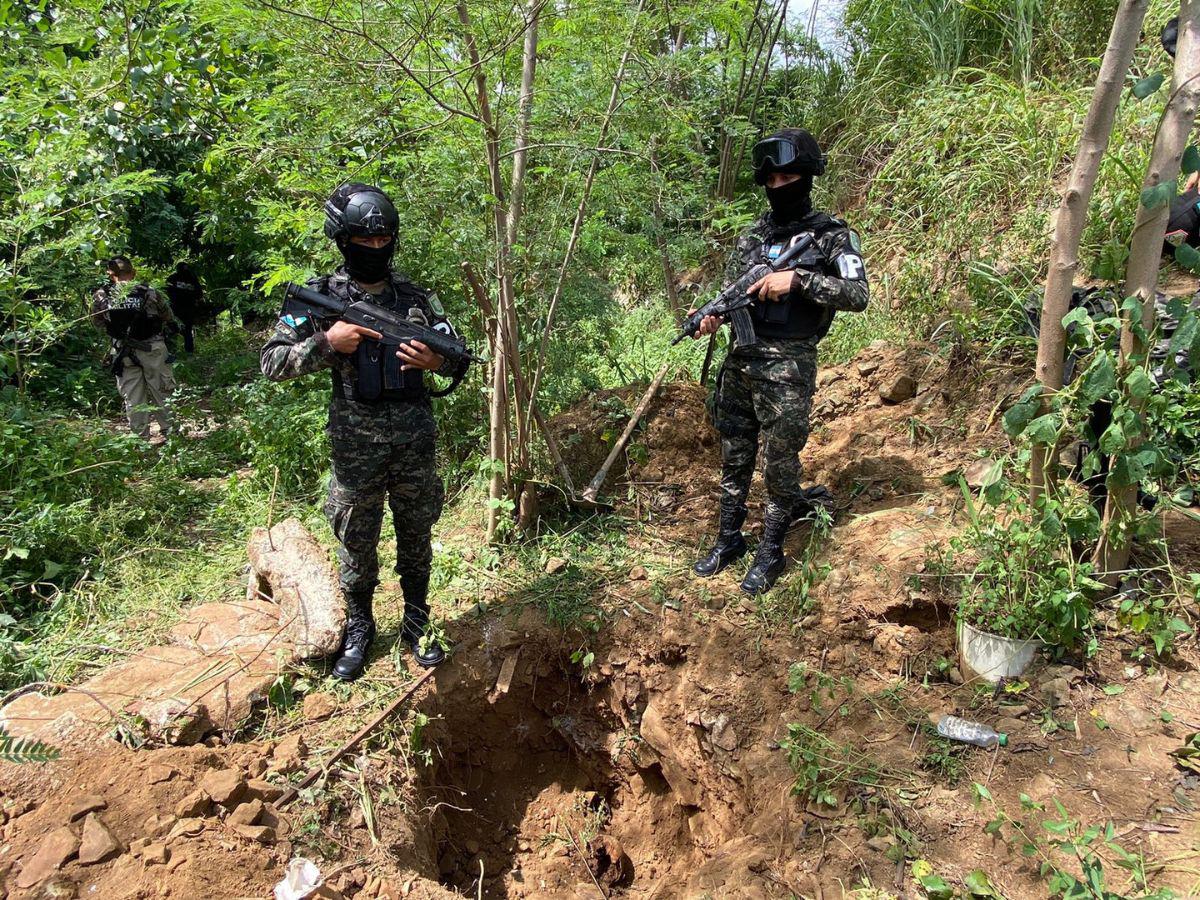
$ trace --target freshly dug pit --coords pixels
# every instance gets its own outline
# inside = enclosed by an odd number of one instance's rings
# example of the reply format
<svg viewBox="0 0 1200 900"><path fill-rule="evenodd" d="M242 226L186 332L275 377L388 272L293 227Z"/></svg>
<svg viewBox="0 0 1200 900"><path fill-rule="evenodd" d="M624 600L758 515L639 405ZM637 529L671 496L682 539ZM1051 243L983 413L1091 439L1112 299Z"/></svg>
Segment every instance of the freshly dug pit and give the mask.
<svg viewBox="0 0 1200 900"><path fill-rule="evenodd" d="M449 889L474 898L482 877L483 896L493 898L598 896L597 882L609 897L650 878L652 882L693 854L691 832L701 811L681 805L666 781L653 752L648 752L634 728L611 706L605 690L589 690L571 664L524 647L506 693L492 683L468 677L427 700L423 710L430 720L421 741L433 754L432 764L423 768L417 787L426 808L436 860L427 874Z"/></svg>

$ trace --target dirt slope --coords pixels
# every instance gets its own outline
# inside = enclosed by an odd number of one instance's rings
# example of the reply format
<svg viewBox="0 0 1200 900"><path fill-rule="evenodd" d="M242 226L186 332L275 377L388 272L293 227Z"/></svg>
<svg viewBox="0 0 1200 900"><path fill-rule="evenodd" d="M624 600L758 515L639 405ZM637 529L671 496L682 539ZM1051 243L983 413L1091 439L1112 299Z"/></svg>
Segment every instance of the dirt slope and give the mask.
<svg viewBox="0 0 1200 900"><path fill-rule="evenodd" d="M0 832L0 871L7 870L10 897L44 896L45 884L16 887L61 828L80 831L70 807L82 795L101 794L107 807L97 813L125 846L159 830L164 852L126 849L112 861L66 860L55 897L266 897L293 852L315 857L343 897L837 897L865 883L899 896L919 896L910 871L913 860L926 860L941 878L958 885L977 868L1006 898L1046 897L1035 857L983 830L997 813L970 785L983 784L996 803L1035 830L1053 816L1052 797L1087 825L1111 820L1128 850L1144 852L1154 882L1197 896L1197 779L1186 777L1167 754L1200 725L1200 679L1188 646L1168 668L1132 663L1107 641L1099 657L1080 667L1040 664L1016 693L956 683L950 612L921 579L929 546L954 533L962 498L942 478L1005 443L997 419L1006 402L1023 390L1023 370L934 349L872 347L851 364L823 371L806 466L839 500L834 531L808 567L795 566L765 604L747 601L736 591L739 571L702 583L686 570L696 550L711 537L718 442L705 421L698 385L668 384L635 441L627 469L608 486L631 523L625 537L638 564L600 581L592 601L599 630L559 630L526 591L461 618L448 629L457 649L405 720L382 729L368 750L337 770L274 820L270 835L239 829L221 804L201 801L202 813L160 821L222 769L246 785L244 799L323 757L294 741L135 751L105 744L46 767L0 768L6 823ZM637 389L597 396L555 421L583 483L606 451L604 434ZM936 742L929 719L945 711L993 722L1011 734L1011 746L995 753ZM358 727L366 716L345 700L332 716L302 729L308 745L330 747ZM536 583L541 596L592 583L581 561ZM386 656L374 662L371 675L399 686L407 677ZM788 539L792 556L802 557L810 532L799 526ZM915 396L889 404L903 375L915 381ZM1050 804L1049 813L1022 811L1021 795ZM1179 539L1185 560L1200 544L1193 532ZM1122 871L1108 866L1111 887L1128 884Z"/></svg>

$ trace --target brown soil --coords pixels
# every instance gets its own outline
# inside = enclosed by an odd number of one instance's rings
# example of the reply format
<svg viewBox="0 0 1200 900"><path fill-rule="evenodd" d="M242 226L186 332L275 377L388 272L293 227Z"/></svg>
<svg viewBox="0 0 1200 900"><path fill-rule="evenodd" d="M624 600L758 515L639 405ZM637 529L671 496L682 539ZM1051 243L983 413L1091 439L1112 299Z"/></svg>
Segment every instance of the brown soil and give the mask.
<svg viewBox="0 0 1200 900"><path fill-rule="evenodd" d="M1086 825L1111 821L1126 848L1145 853L1154 884L1198 896L1197 786L1167 754L1200 726L1200 683L1191 642L1164 668L1130 661L1131 643L1115 634L1083 669L1040 663L1017 693L952 683L942 659L954 656L951 616L923 575L929 545L944 541L961 523L961 496L942 479L1004 442L998 415L1025 386L1020 370L920 347L901 351L881 346L823 374L807 470L838 494L837 524L810 580L794 568L764 605L742 599L733 572L703 583L686 574L686 564L713 528L717 443L703 416L703 389L682 383L666 386L608 491L642 527L628 530L630 559L647 570L606 578L594 599L606 625L594 633L551 628L536 603L519 594L450 626L456 652L402 720L382 727L365 752L347 761L289 808L275 844L262 844L234 832L221 814L209 814L199 835L174 838L165 866L125 854L94 867L68 861L60 873L85 897L266 897L293 853L315 859L344 897L716 898L839 897L865 882L896 896L920 897L908 865L919 857L951 884L982 868L1006 898L1046 897L1035 859L983 831L995 811L973 801L973 781L1038 834L1056 799ZM265 743L133 751L105 743L48 766L0 767L0 791L10 819L0 832L0 872L9 867L9 897L40 896L14 888L15 878L79 795L99 792L109 804L100 815L124 843L143 835L213 768L282 769ZM605 408L637 401L635 389L603 395L555 420L583 483L607 450ZM933 741L927 723L945 711L1004 726L1012 743L997 753ZM317 761L366 720L350 708L302 729ZM1188 519L1167 522L1178 566L1198 571L1200 536ZM879 400L878 388L902 373L917 379L917 397L893 407ZM796 796L789 747L803 770L808 752L820 779ZM372 677L403 684L386 657L373 662ZM150 765L176 768L171 780L149 784ZM1021 794L1048 805L1047 813L1022 811ZM1121 869L1108 865L1110 890L1128 885ZM788 549L800 556L809 532L797 528ZM587 669L577 659L581 648L595 655ZM800 588L816 580L807 603Z"/></svg>

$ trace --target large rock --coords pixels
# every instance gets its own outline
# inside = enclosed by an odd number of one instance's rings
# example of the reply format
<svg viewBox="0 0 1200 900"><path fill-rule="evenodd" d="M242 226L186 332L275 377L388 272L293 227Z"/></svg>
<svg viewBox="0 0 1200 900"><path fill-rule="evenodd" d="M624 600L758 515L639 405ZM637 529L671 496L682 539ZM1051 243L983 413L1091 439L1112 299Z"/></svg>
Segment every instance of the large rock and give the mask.
<svg viewBox="0 0 1200 900"><path fill-rule="evenodd" d="M16 882L18 887L25 889L31 888L48 878L56 872L68 861L75 856L80 846L79 840L69 827L63 826L46 835L35 854L25 864Z"/></svg>
<svg viewBox="0 0 1200 900"><path fill-rule="evenodd" d="M264 700L281 667L271 654L212 656L192 647L166 646L150 648L59 694L35 692L21 696L0 710L0 724L17 736L35 736L52 741L109 731L118 721L138 717L145 721L149 738L158 742L188 744L215 730L233 730L248 717L257 703Z"/></svg>
<svg viewBox="0 0 1200 900"><path fill-rule="evenodd" d="M879 390L879 395L882 400L891 404L896 404L904 402L915 396L917 389L917 383L912 377L906 374L902 374L884 384Z"/></svg>
<svg viewBox="0 0 1200 900"><path fill-rule="evenodd" d="M274 644L282 645L279 622L280 608L276 604L259 600L249 600L239 603L209 603L194 607L186 620L173 628L170 634L172 644L199 650L209 655L230 651L250 654L262 651Z"/></svg>
<svg viewBox="0 0 1200 900"><path fill-rule="evenodd" d="M78 857L80 865L89 865L104 862L120 854L123 848L120 842L111 831L94 812L87 816L84 823Z"/></svg>
<svg viewBox="0 0 1200 900"><path fill-rule="evenodd" d="M265 528L254 529L248 541L247 550L251 567L248 591L250 600L271 600L280 607L279 621L288 634L294 659L320 658L336 652L340 648L346 617L345 604L326 550L297 519L288 519L274 526L269 534Z"/></svg>

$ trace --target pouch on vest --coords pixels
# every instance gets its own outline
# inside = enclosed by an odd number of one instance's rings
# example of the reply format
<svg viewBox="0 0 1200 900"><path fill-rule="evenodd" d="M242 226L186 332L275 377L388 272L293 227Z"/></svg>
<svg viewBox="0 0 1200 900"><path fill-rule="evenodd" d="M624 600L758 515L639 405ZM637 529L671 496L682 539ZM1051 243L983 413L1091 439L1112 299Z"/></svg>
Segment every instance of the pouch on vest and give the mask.
<svg viewBox="0 0 1200 900"><path fill-rule="evenodd" d="M381 400L394 400L417 401L426 394L421 370L402 370L402 363L397 354L398 344L384 344L376 340L362 340L355 352L356 387L354 399L370 402Z"/></svg>

